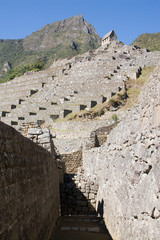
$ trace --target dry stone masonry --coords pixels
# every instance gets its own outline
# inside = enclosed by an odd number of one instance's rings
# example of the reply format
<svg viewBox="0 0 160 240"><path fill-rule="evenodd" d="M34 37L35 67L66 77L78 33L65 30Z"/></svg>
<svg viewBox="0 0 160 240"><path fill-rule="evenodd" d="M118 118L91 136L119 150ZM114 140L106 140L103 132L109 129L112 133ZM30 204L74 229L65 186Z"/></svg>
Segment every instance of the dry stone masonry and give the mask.
<svg viewBox="0 0 160 240"><path fill-rule="evenodd" d="M36 143L40 146L41 146L53 154L55 154L54 150L54 146L52 140L49 128L44 128L42 129L38 124L32 123L23 123L22 127L20 128L20 132L25 136L31 140Z"/></svg>
<svg viewBox="0 0 160 240"><path fill-rule="evenodd" d="M86 179L81 168L79 168L79 170L77 174L66 174L64 179L64 183L62 184L60 189L61 193L61 206L62 216L65 215L95 215L96 213L96 201L97 197L98 185L93 181L90 178Z"/></svg>
<svg viewBox="0 0 160 240"><path fill-rule="evenodd" d="M1 112L1 120L6 123L18 129L22 124L24 122L33 122L52 126L54 121L58 118L63 118L70 113L78 112L84 109L89 109L98 104L103 102L111 97L111 93L117 93L119 88L123 88L124 82L128 77L135 79L140 73L141 69L145 66L152 66L157 64L158 59L160 59L160 52L147 52L146 50L137 48L133 46L127 46L117 41L111 41L107 47L103 46L94 51L86 53L68 60L67 59L55 62L48 70L43 71L26 76L23 76L9 82L1 84L1 94L0 98L2 103L0 108Z"/></svg>
<svg viewBox="0 0 160 240"><path fill-rule="evenodd" d="M160 66L157 66L144 86L138 102L133 108L121 113L118 125L110 121L109 125L105 116L100 119L92 120L86 119L79 121L66 122L54 121L59 118L64 118L67 114L89 109L99 103L103 103L122 89L125 81L129 78L136 79L144 66L155 66L160 59L160 52L148 52L144 49L140 49L135 46L127 46L117 41L113 41L99 48L93 52L88 52L80 56L55 62L48 70L15 79L11 82L3 83L0 87L1 113L0 134L0 239L4 240L25 239L40 240L48 239L51 232L54 227L59 216L59 206L61 201L61 215L96 214L105 219L106 225L113 239L120 240L139 240L143 239L150 240L160 239L160 185L159 176L160 164L159 160L160 148ZM22 135L12 128L3 123L7 123L20 131ZM112 116L113 112L107 114Z"/></svg>
<svg viewBox="0 0 160 240"><path fill-rule="evenodd" d="M46 150L24 137L14 129L0 122L0 227L0 240L29 239L41 240L48 239L54 226L59 216L59 186L58 173L55 156L54 156Z"/></svg>
<svg viewBox="0 0 160 240"><path fill-rule="evenodd" d="M90 177L96 179L95 182L99 184L99 188L97 196L97 203L103 201L103 209L105 221L110 233L114 239L121 240L125 239L129 240L138 239L143 239L150 240L159 239L160 234L160 230L159 226L160 222L160 207L159 194L160 186L159 175L160 163L159 159L160 151L160 121L158 116L160 116L159 106L160 102L160 66L157 67L146 83L140 96L138 104L124 116L120 123L112 131L107 138L107 142L100 148L85 149L83 155L83 167L86 178Z"/></svg>

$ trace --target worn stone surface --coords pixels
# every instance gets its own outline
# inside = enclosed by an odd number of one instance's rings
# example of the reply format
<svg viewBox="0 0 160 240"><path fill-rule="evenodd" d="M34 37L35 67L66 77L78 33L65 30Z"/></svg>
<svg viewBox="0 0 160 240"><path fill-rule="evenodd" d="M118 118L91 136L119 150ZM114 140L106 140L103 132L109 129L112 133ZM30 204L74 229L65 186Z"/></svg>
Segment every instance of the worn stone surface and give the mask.
<svg viewBox="0 0 160 240"><path fill-rule="evenodd" d="M52 236L50 240L64 240L68 239L85 240L89 239L96 240L112 240L112 239L107 230L102 219L95 216L65 216L61 218L61 219L58 226L56 226L56 229Z"/></svg>
<svg viewBox="0 0 160 240"><path fill-rule="evenodd" d="M82 165L82 149L79 149L81 150L75 152L63 154L61 154L61 157L64 162L65 167L64 172L68 174L72 174L77 173L78 168ZM67 153L67 149L66 147L66 151Z"/></svg>
<svg viewBox="0 0 160 240"><path fill-rule="evenodd" d="M2 240L25 239L40 240L48 239L49 235L56 223L56 221L59 216L59 188L58 173L55 156L23 136L14 129L0 122L0 239Z"/></svg>
<svg viewBox="0 0 160 240"><path fill-rule="evenodd" d="M159 226L160 222L160 217L159 213L160 209L160 204L159 200L160 196L160 182L159 178L160 162L160 123L157 117L157 108L159 105L160 93L160 66L158 66L149 78L145 85L139 98L139 102L126 114L118 125L112 131L107 137L107 141L101 148L85 150L83 162L84 172L86 176L94 176L99 185L97 200L97 207L102 205L102 212L107 226L113 238L117 240L124 240L143 239L150 240L159 239L160 234L160 230Z"/></svg>

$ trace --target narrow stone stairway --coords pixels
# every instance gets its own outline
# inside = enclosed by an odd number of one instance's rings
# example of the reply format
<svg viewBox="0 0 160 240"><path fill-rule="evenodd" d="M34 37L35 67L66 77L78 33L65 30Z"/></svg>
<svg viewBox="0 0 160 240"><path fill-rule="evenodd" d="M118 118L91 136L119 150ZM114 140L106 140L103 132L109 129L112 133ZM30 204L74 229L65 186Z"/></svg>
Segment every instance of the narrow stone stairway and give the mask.
<svg viewBox="0 0 160 240"><path fill-rule="evenodd" d="M96 216L83 216L80 215L76 216L67 216L61 217L54 231L50 240L112 240L111 236L106 228L104 223L102 219Z"/></svg>

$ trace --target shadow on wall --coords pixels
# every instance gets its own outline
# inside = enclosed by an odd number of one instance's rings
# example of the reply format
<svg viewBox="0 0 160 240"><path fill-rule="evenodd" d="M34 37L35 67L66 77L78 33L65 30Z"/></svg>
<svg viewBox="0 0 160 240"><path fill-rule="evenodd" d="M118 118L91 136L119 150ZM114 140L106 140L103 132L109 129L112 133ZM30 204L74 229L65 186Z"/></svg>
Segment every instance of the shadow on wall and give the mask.
<svg viewBox="0 0 160 240"><path fill-rule="evenodd" d="M84 182L80 183L76 177L78 175L74 174L65 174L64 179L64 183L60 185L61 208L61 214L62 216L67 215L96 215L96 211L95 206L96 200L95 200L97 189L92 191L90 186L88 185L90 184L84 184Z"/></svg>
<svg viewBox="0 0 160 240"><path fill-rule="evenodd" d="M103 199L100 201L98 201L97 214L100 215L101 218L103 218L104 210L104 200Z"/></svg>
<svg viewBox="0 0 160 240"><path fill-rule="evenodd" d="M103 198L102 200L98 202L97 211L96 208L96 202L98 187L97 188L98 185L93 183L91 180L89 183L88 179L86 180L82 179L82 176L80 176L76 174L65 174L64 179L64 183L60 185L61 208L61 216L68 216L81 215L86 216L90 215L97 216L101 223L105 225L103 221L104 206L104 202ZM108 238L112 240L112 239L106 227L105 228L106 234L111 238Z"/></svg>

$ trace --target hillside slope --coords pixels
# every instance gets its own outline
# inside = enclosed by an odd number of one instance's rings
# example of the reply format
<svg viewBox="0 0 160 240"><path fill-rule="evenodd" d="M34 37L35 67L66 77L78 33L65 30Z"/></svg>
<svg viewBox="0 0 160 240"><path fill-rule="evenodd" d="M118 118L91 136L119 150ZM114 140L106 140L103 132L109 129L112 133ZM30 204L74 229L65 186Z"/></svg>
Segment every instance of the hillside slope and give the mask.
<svg viewBox="0 0 160 240"><path fill-rule="evenodd" d="M143 34L142 34L131 44L134 45L135 45L141 48L145 48L151 51L160 51L160 32L152 34L147 33Z"/></svg>
<svg viewBox="0 0 160 240"><path fill-rule="evenodd" d="M54 60L65 58L69 58L78 54L97 48L100 44L101 40L99 36L94 29L81 15L79 15L60 21L54 22L50 24L46 25L39 30L33 33L29 36L23 39L17 40L0 40L0 53L1 57L0 62L0 76L4 74L3 69L4 63L9 62L12 68L18 67L30 63L34 63L38 59L44 62L46 67L50 65Z"/></svg>

